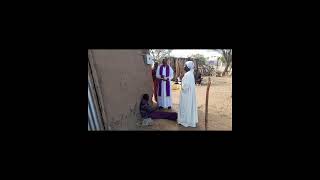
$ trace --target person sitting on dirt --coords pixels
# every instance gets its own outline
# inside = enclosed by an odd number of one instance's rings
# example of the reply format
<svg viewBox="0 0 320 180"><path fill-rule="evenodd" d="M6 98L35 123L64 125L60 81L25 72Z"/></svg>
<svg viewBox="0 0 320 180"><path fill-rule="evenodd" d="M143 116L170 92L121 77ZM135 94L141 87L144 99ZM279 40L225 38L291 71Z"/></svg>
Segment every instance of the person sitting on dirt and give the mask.
<svg viewBox="0 0 320 180"><path fill-rule="evenodd" d="M149 100L149 95L147 94L143 94L142 101L141 99L140 106L140 113L143 120L143 125L152 125L152 121L150 117L151 117L150 114L154 111L156 110L150 106L148 102Z"/></svg>
<svg viewBox="0 0 320 180"><path fill-rule="evenodd" d="M148 100L149 102L149 95L144 93L140 104L140 112L141 116L143 119L143 125L152 125L153 122L152 119L165 119L177 121L177 113L175 112L165 112L157 111L157 108L153 108L149 105Z"/></svg>

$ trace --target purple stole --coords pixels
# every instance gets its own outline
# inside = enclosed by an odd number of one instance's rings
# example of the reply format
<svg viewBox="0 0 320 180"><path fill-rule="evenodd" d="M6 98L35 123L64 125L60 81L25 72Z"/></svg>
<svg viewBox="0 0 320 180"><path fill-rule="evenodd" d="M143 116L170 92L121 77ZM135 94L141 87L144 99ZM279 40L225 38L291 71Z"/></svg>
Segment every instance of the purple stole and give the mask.
<svg viewBox="0 0 320 180"><path fill-rule="evenodd" d="M170 96L170 80L167 80L166 83L166 95L169 96ZM159 89L158 93L160 97L161 96L162 80L159 80ZM166 65L166 75L164 76L169 77L169 74L170 70L168 65ZM160 68L160 76L163 75L163 69L164 65L161 65Z"/></svg>

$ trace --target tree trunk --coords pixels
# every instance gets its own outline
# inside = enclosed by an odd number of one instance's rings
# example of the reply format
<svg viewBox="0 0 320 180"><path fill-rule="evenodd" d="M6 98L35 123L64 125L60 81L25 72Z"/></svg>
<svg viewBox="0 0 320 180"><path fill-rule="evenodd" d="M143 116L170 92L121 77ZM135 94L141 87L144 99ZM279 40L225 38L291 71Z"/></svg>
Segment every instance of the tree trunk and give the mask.
<svg viewBox="0 0 320 180"><path fill-rule="evenodd" d="M231 75L232 71L232 63L231 61L228 71L228 75Z"/></svg>
<svg viewBox="0 0 320 180"><path fill-rule="evenodd" d="M222 76L226 76L225 75L230 65L230 63L227 63L227 66L226 66L222 75Z"/></svg>
<svg viewBox="0 0 320 180"><path fill-rule="evenodd" d="M218 71L219 60L218 58L217 61L216 68Z"/></svg>
<svg viewBox="0 0 320 180"><path fill-rule="evenodd" d="M199 72L199 63L198 62L200 61L196 61L197 75Z"/></svg>

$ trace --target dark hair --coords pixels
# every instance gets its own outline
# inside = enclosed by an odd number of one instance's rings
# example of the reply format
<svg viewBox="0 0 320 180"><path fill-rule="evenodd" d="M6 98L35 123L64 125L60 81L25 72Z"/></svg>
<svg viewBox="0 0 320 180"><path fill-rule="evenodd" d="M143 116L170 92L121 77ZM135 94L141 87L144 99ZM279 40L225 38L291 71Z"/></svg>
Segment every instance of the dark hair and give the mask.
<svg viewBox="0 0 320 180"><path fill-rule="evenodd" d="M154 65L153 69L154 67L154 69L158 67L158 62L155 62Z"/></svg>
<svg viewBox="0 0 320 180"><path fill-rule="evenodd" d="M143 94L143 99L144 99L148 101L149 99L149 95L147 94Z"/></svg>

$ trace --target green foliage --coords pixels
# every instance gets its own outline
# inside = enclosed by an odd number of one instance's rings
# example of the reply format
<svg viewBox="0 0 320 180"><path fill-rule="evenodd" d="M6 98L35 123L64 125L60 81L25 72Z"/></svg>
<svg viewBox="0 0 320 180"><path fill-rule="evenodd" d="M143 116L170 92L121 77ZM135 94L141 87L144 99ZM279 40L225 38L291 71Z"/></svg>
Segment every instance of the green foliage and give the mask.
<svg viewBox="0 0 320 180"><path fill-rule="evenodd" d="M207 63L208 58L206 58L201 54L193 54L195 55L191 55L190 57L195 59L197 61L198 65L206 65Z"/></svg>
<svg viewBox="0 0 320 180"><path fill-rule="evenodd" d="M222 56L221 56L217 58L218 62L220 61L221 62L224 64L226 64L226 59Z"/></svg>

